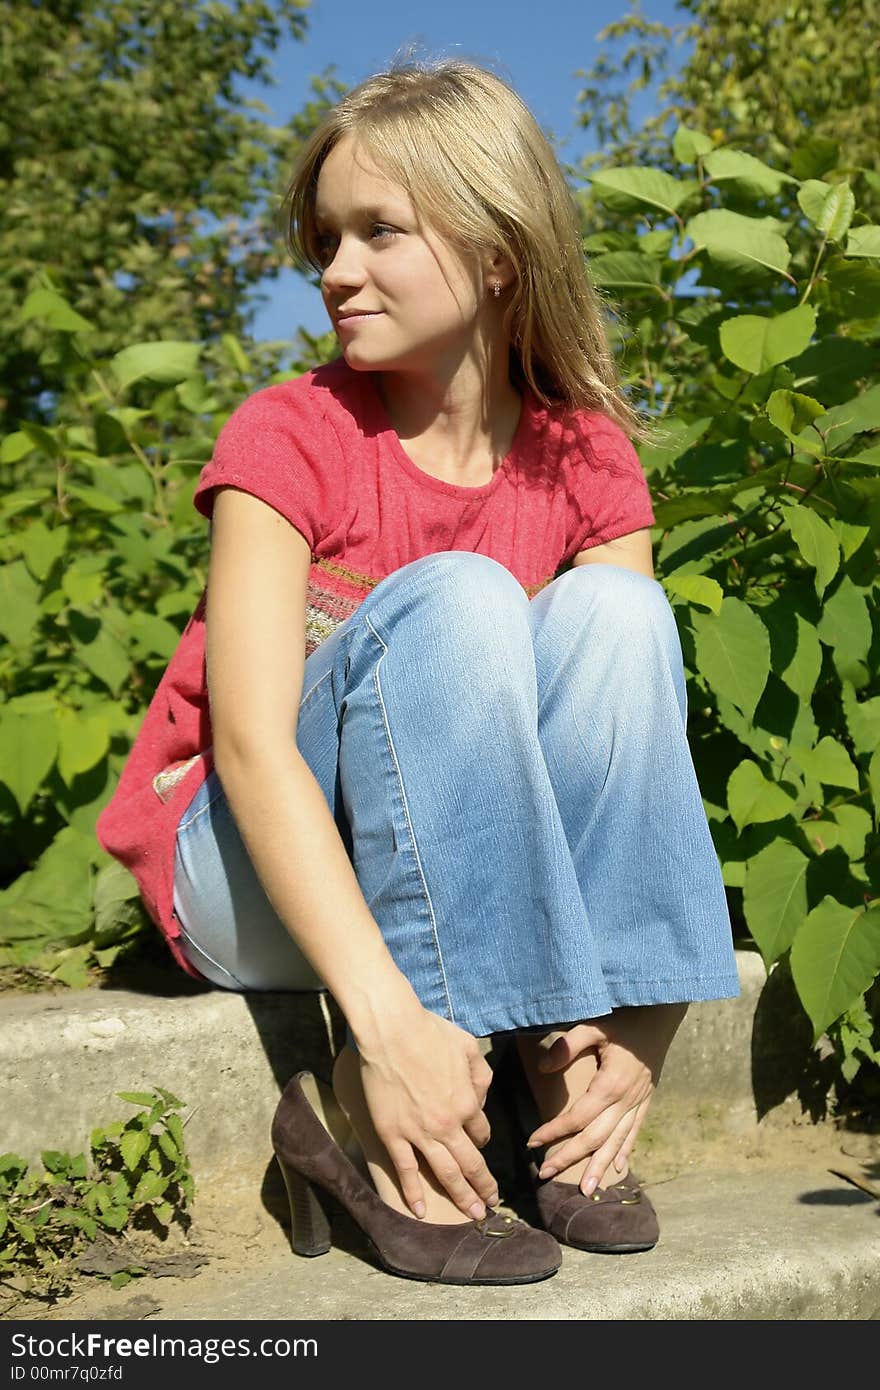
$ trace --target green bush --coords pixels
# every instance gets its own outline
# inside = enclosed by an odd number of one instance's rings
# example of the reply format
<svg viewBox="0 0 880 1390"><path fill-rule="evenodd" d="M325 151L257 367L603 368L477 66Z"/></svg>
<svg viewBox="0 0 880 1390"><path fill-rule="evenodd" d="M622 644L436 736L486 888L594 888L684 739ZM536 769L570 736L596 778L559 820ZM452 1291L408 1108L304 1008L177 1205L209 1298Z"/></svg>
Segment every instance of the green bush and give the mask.
<svg viewBox="0 0 880 1390"><path fill-rule="evenodd" d="M586 223L592 198L616 212L616 228L585 235L584 246L610 309L621 307L630 335L615 325L627 387L669 430L665 444L641 452L656 508L656 570L676 613L688 673L689 739L738 934L752 938L768 966L785 957L816 1039L829 1031L848 1081L864 1059L879 1060L866 995L880 968L880 910L877 906L880 702L877 680L880 384L877 364L880 228L860 220L852 188L830 141L806 141L793 158L797 177L681 126L673 142L678 174L647 167L598 170L582 203ZM104 965L143 925L134 882L95 845L93 831L148 702L204 583L205 536L190 499L222 419L243 396L274 376L265 348L251 359L229 338L220 345L139 344L94 367L91 396L61 403L52 428L23 424L0 449L12 483L5 497L1 621L9 645L3 662L0 755L6 786L0 817L12 849L3 868L12 885L0 896L0 963L57 960L53 973L75 983L92 960ZM48 286L23 311L48 323L54 350L85 353L89 334ZM327 334L292 374L336 352Z"/></svg>

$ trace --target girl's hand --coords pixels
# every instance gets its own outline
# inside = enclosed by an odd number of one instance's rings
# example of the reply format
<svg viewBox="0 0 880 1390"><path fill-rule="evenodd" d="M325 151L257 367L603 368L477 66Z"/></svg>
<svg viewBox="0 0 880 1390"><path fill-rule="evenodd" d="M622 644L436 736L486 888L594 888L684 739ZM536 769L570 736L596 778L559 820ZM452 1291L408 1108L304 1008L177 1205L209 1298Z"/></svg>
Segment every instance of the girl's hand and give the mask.
<svg viewBox="0 0 880 1390"><path fill-rule="evenodd" d="M424 1193L416 1153L422 1155L454 1203L467 1215L479 1220L485 1213L485 1206L499 1202L498 1188L479 1150L489 1141L490 1127L483 1110L493 1073L473 1036L444 1018L420 1007L416 1014L408 1014L405 1025L373 1045L366 1055L360 1050L362 1084L373 1124L394 1164L405 1199L416 1216L424 1216Z"/></svg>
<svg viewBox="0 0 880 1390"><path fill-rule="evenodd" d="M538 1127L529 1138L529 1147L543 1146L572 1135L571 1141L555 1151L539 1172L542 1178L551 1177L592 1153L592 1158L580 1181L581 1190L589 1196L612 1161L621 1172L636 1141L664 1063L668 1048L687 1010L687 1003L621 1008L599 1021L576 1025L556 1041L538 1067L543 1073L560 1070L588 1050L595 1049L599 1065L595 1076L584 1095L572 1101L560 1115Z"/></svg>

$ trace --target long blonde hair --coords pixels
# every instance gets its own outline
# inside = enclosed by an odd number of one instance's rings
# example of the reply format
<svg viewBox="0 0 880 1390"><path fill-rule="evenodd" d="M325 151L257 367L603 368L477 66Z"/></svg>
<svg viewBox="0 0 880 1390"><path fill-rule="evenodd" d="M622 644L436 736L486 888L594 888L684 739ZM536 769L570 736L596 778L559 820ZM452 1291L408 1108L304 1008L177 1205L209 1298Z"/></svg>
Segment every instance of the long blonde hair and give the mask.
<svg viewBox="0 0 880 1390"><path fill-rule="evenodd" d="M634 440L651 445L663 435L630 405L622 391L603 316L606 304L589 274L575 202L554 152L528 107L508 83L483 67L458 59L398 62L354 87L332 108L300 149L281 207L285 240L294 262L322 272L314 210L318 177L325 158L344 135L354 134L359 147L385 176L403 188L422 217L464 252L478 255L495 246L512 262L516 277L503 324L510 337L510 376L516 385L526 381L545 406L560 402L609 415Z"/></svg>

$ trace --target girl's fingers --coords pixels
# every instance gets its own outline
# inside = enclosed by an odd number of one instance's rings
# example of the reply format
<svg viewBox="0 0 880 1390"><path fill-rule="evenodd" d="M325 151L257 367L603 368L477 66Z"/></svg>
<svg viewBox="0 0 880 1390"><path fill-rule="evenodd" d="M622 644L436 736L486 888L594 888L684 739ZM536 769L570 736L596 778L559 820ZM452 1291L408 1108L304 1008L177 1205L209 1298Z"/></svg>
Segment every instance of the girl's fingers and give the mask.
<svg viewBox="0 0 880 1390"><path fill-rule="evenodd" d="M497 1200L497 1186L477 1149L462 1137L462 1145L457 1145L458 1157L447 1143L425 1139L421 1147L425 1157L440 1185L463 1214L479 1220L485 1213L485 1207L491 1197Z"/></svg>
<svg viewBox="0 0 880 1390"><path fill-rule="evenodd" d="M484 1111L481 1109L476 1115L463 1123L464 1130L472 1142L479 1148L485 1147L491 1136L491 1128Z"/></svg>
<svg viewBox="0 0 880 1390"><path fill-rule="evenodd" d="M566 1031L538 1058L537 1069L542 1073L560 1070L582 1054L606 1040L606 1034L598 1027L588 1024L579 1024Z"/></svg>
<svg viewBox="0 0 880 1390"><path fill-rule="evenodd" d="M394 1141L383 1141L396 1170L404 1198L410 1208L417 1217L423 1217L426 1210L423 1185L415 1152L411 1145L401 1138Z"/></svg>
<svg viewBox="0 0 880 1390"><path fill-rule="evenodd" d="M560 1114L550 1121L543 1123L533 1131L528 1141L528 1147L541 1147L584 1131L607 1110L623 1098L613 1094L607 1085L601 1085L598 1077L584 1095L564 1109Z"/></svg>
<svg viewBox="0 0 880 1390"><path fill-rule="evenodd" d="M636 1119L615 1160L615 1165L621 1173L628 1162L652 1098L648 1096L638 1107L636 1113Z"/></svg>
<svg viewBox="0 0 880 1390"><path fill-rule="evenodd" d="M633 1129L638 1111L638 1107L623 1116L606 1141L593 1154L580 1180L580 1190L588 1196L595 1190L614 1157Z"/></svg>
<svg viewBox="0 0 880 1390"><path fill-rule="evenodd" d="M605 1144L620 1122L624 1114L629 1113L632 1108L622 1102L607 1108L601 1116L589 1126L556 1150L545 1160L538 1173L541 1178L550 1177L595 1152Z"/></svg>

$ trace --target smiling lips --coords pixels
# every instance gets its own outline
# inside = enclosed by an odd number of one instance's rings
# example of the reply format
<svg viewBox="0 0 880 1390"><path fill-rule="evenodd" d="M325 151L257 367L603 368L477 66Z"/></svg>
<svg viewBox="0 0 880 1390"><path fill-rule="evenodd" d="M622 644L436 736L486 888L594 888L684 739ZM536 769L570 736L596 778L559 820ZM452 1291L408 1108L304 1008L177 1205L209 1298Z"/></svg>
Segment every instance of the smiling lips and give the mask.
<svg viewBox="0 0 880 1390"><path fill-rule="evenodd" d="M375 316L382 311L361 311L353 313L349 312L338 316L338 326L341 327L345 325L357 323L369 317Z"/></svg>

